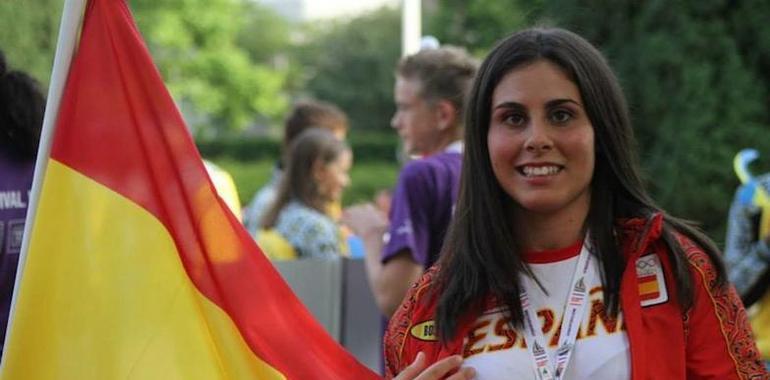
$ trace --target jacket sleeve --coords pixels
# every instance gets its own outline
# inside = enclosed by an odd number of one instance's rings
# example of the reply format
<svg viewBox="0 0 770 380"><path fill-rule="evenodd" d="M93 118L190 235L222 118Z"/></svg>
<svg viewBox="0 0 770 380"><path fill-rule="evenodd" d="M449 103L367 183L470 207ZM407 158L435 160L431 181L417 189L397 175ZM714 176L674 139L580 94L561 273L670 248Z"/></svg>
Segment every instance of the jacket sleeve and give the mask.
<svg viewBox="0 0 770 380"><path fill-rule="evenodd" d="M383 347L385 366L385 379L391 379L399 373L411 363L418 353L411 346L407 344L407 336L412 325L424 291L429 288L436 272L435 267L428 270L408 291L403 301L390 320L383 339Z"/></svg>
<svg viewBox="0 0 770 380"><path fill-rule="evenodd" d="M693 277L693 307L685 314L686 352L687 379L767 379L767 373L756 346L746 312L732 284L717 285L717 274L713 262L703 250L687 239L679 239L687 255Z"/></svg>

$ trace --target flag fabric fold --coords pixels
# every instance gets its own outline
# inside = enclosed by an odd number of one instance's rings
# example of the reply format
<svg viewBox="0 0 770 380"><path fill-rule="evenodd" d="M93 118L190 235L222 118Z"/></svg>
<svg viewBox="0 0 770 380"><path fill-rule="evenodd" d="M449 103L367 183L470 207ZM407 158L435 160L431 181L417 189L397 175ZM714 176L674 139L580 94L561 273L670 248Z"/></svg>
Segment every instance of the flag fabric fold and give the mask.
<svg viewBox="0 0 770 380"><path fill-rule="evenodd" d="M1 379L372 379L378 377L342 349L309 314L215 192L193 142L122 0L91 0L87 7L79 44L63 94L50 156L42 187L31 238L0 375Z"/></svg>

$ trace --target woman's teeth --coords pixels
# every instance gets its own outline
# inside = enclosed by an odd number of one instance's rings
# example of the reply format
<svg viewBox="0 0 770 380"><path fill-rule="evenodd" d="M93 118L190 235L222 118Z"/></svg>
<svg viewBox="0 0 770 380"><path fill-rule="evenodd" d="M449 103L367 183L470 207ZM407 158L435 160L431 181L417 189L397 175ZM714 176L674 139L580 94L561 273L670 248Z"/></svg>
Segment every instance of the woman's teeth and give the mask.
<svg viewBox="0 0 770 380"><path fill-rule="evenodd" d="M556 166L540 166L536 167L528 166L524 166L521 171L524 175L528 177L537 176L548 176L557 174L561 169L560 167Z"/></svg>

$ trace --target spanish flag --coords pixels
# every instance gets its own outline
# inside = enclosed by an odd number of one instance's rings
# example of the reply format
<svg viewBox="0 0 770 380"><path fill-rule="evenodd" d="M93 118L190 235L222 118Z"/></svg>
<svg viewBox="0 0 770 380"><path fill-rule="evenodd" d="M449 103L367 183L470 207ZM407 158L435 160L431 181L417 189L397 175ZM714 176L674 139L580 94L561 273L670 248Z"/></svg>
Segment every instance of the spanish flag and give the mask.
<svg viewBox="0 0 770 380"><path fill-rule="evenodd" d="M64 89L36 209L26 256L18 286L0 374L0 379L99 379L370 379L378 377L341 348L308 313L216 193L191 138L146 49L123 0L91 0L87 6L79 42Z"/></svg>
<svg viewBox="0 0 770 380"><path fill-rule="evenodd" d="M645 301L649 300L656 299L660 296L659 285L657 280L657 276L652 275L650 276L644 276L638 278L638 284L640 299L641 301Z"/></svg>

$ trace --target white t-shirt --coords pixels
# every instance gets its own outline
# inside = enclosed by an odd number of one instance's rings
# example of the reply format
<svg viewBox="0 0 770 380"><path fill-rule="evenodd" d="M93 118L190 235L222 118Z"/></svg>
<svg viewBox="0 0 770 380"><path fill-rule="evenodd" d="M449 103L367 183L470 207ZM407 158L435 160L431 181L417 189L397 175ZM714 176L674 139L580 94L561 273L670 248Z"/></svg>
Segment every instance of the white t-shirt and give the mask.
<svg viewBox="0 0 770 380"><path fill-rule="evenodd" d="M621 314L615 320L608 316L604 305L599 262L593 258L589 271L591 280L587 285L589 295L573 352L563 379L572 380L605 379L621 380L630 378L630 354L628 340ZM506 379L536 379L531 353L527 350L524 335L516 331L511 331L507 314L500 308L485 311L476 321L464 343L463 354L465 358L464 366L474 367L478 380ZM546 295L533 281L523 281L524 284L533 284L526 288L533 307L537 312L552 366L559 336L561 320L582 242L564 249L525 254L525 260L550 296Z"/></svg>

